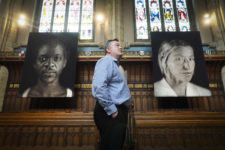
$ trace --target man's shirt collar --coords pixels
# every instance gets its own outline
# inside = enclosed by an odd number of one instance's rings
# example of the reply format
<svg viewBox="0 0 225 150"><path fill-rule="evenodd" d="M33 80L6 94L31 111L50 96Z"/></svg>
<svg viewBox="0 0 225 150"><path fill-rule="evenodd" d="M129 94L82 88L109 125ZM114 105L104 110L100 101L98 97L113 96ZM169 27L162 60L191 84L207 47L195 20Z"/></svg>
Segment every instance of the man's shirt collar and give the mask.
<svg viewBox="0 0 225 150"><path fill-rule="evenodd" d="M111 59L119 66L119 60L112 56L108 54L105 56Z"/></svg>

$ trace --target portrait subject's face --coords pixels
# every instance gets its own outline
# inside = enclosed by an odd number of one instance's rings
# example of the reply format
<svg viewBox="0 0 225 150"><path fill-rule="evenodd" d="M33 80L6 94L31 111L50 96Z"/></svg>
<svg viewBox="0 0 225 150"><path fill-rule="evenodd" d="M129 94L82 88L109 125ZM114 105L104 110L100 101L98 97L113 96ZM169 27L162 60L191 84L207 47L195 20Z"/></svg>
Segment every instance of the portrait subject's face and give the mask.
<svg viewBox="0 0 225 150"><path fill-rule="evenodd" d="M166 71L165 75L167 79L171 80L174 82L188 82L192 79L194 72L195 66L195 62L194 53L192 47L188 46L178 46L168 57L168 58L166 66Z"/></svg>
<svg viewBox="0 0 225 150"><path fill-rule="evenodd" d="M51 46L47 45L43 45L38 51L36 62L34 65L34 67L38 74L41 81L47 84L51 83L56 82L59 80L59 77L63 69L66 65L67 60L66 59L64 54L64 50L62 46L60 45Z"/></svg>

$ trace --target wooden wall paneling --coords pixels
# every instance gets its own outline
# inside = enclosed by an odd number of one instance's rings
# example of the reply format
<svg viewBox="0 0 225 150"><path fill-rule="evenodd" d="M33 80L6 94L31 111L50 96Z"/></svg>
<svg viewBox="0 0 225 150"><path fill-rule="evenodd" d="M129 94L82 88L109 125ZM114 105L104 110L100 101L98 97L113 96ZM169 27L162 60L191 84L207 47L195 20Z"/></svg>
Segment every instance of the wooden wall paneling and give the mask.
<svg viewBox="0 0 225 150"><path fill-rule="evenodd" d="M134 103L134 111L136 112L140 112L141 111L141 107L140 98L138 94L137 96L137 91L131 91L131 96Z"/></svg>
<svg viewBox="0 0 225 150"><path fill-rule="evenodd" d="M153 100L154 97L151 95L150 96L150 92L147 92L146 98L148 103L148 110L149 112L153 112L154 111Z"/></svg>
<svg viewBox="0 0 225 150"><path fill-rule="evenodd" d="M8 95L8 100L7 98L8 103L8 107L5 108L7 108L7 112L11 112L15 111L15 96L14 96L16 92L13 88L10 93L10 95Z"/></svg>
<svg viewBox="0 0 225 150"><path fill-rule="evenodd" d="M207 67L208 65L207 69L208 67L209 82L212 83L214 82L214 77L215 67L213 62L207 62Z"/></svg>
<svg viewBox="0 0 225 150"><path fill-rule="evenodd" d="M146 69L147 69L146 65L144 63L140 63L140 83L146 83L147 81L147 77L145 68Z"/></svg>
<svg viewBox="0 0 225 150"><path fill-rule="evenodd" d="M196 105L197 107L195 99L193 97L189 97L191 98L188 98L189 102L189 106L191 111L196 111L196 107L197 109Z"/></svg>
<svg viewBox="0 0 225 150"><path fill-rule="evenodd" d="M81 110L82 112L86 112L86 99L85 98L84 91L81 91L81 96L80 94L81 100L80 98L81 102Z"/></svg>
<svg viewBox="0 0 225 150"><path fill-rule="evenodd" d="M153 66L152 62L148 62L150 63L147 63L147 68L146 66L147 70L146 68L147 76L147 82L153 84L153 80L154 78L153 77L154 73L153 75L154 70L153 72L153 67L151 66Z"/></svg>
<svg viewBox="0 0 225 150"><path fill-rule="evenodd" d="M75 90L76 90L75 100L76 102L76 107L77 109L75 110L80 111L81 111L82 102L81 95L81 91L80 90L76 88Z"/></svg>
<svg viewBox="0 0 225 150"><path fill-rule="evenodd" d="M211 89L212 95L213 96L209 97L209 99L210 111L212 112L216 111L216 106L215 101L216 95L215 97L216 93L217 93L215 88L213 88Z"/></svg>
<svg viewBox="0 0 225 150"><path fill-rule="evenodd" d="M204 112L206 109L205 102L205 98L207 97L200 97L202 98L198 100L199 102L199 111Z"/></svg>
<svg viewBox="0 0 225 150"><path fill-rule="evenodd" d="M78 83L82 83L84 80L84 73L83 64L81 63L77 63L76 77L77 84Z"/></svg>
<svg viewBox="0 0 225 150"><path fill-rule="evenodd" d="M5 63L5 65L8 69L9 73L8 83L11 84L9 83L13 83L14 73L13 75L14 68L13 70L13 65L10 65L10 63Z"/></svg>
<svg viewBox="0 0 225 150"><path fill-rule="evenodd" d="M153 108L154 112L158 112L159 108L158 103L158 101L156 97L152 97L153 101L152 99L153 103Z"/></svg>
<svg viewBox="0 0 225 150"><path fill-rule="evenodd" d="M209 66L208 69L209 67L208 71L209 69L209 82L210 84L214 84L215 82L215 67L213 63L212 62L208 62L207 66ZM210 111L215 111L216 107L215 109L214 100L214 95L216 95L215 88L211 87L210 88L212 95L213 96L209 97L209 101Z"/></svg>
<svg viewBox="0 0 225 150"><path fill-rule="evenodd" d="M215 76L214 78L215 74L215 66L212 62L208 62L210 67L209 68L210 72L209 73L209 80L210 84L214 84L215 82ZM215 88L212 87L210 88L212 95L213 96L209 97L209 101L210 111L215 111L216 107L215 109L214 101L215 103L214 98L216 94L215 89Z"/></svg>
<svg viewBox="0 0 225 150"><path fill-rule="evenodd" d="M88 92L89 108L89 110L88 108L89 112L93 112L94 110L94 106L95 108L96 101L92 95L92 93L90 89Z"/></svg>
<svg viewBox="0 0 225 150"><path fill-rule="evenodd" d="M210 110L209 103L209 97L203 97L203 99L204 111L208 112Z"/></svg>
<svg viewBox="0 0 225 150"><path fill-rule="evenodd" d="M141 94L140 96L141 91L138 90L136 91L135 92L137 104L137 112L143 112L143 100L141 98Z"/></svg>
<svg viewBox="0 0 225 150"><path fill-rule="evenodd" d="M89 96L87 95L87 91L84 91L83 94L83 101L84 101L83 105L84 103L83 108L84 111L83 112L87 113L89 110L89 98L88 100Z"/></svg>
<svg viewBox="0 0 225 150"><path fill-rule="evenodd" d="M4 133L5 129L4 127L0 127L0 146L1 148L4 144L5 136L5 131Z"/></svg>
<svg viewBox="0 0 225 150"><path fill-rule="evenodd" d="M130 73L129 77L130 75L130 80L128 80L128 84L130 82L131 83L135 83L136 79L136 67L135 63L132 62L129 67L129 70L128 70Z"/></svg>
<svg viewBox="0 0 225 150"><path fill-rule="evenodd" d="M9 101L8 93L9 95L10 93L9 88L6 90L5 97L3 105L3 112L7 112L9 104L10 104Z"/></svg>
<svg viewBox="0 0 225 150"><path fill-rule="evenodd" d="M220 103L220 109L222 112L225 108L225 101L224 96L225 98L225 91L224 93L222 78L221 73L222 69L225 64L224 62L221 62L220 65L220 67L218 71L219 72L218 77L218 83L217 81L218 87L218 95Z"/></svg>
<svg viewBox="0 0 225 150"><path fill-rule="evenodd" d="M216 129L212 127L181 127L183 128L175 127L169 127L165 128L159 127L139 127L141 128L137 128L138 132L136 137L135 138L135 144L138 150L149 149L188 149L186 150L195 149L216 149L220 147L222 148L224 146L224 142L220 139L222 138L224 141L224 137L221 137L221 134L214 134L213 129Z"/></svg>
<svg viewBox="0 0 225 150"><path fill-rule="evenodd" d="M215 95L215 100L214 102L216 106L216 110L219 111L221 111L221 106L220 102L221 104L219 93L220 93L219 84L220 80L221 82L221 62L215 62L215 81L216 87L214 88L216 88L215 92L216 90Z"/></svg>
<svg viewBox="0 0 225 150"><path fill-rule="evenodd" d="M20 135L19 145L21 146L25 146L32 145L33 140L34 136L32 136L33 132L34 134L35 128L30 128L26 126L25 126L21 128L21 133L23 133L23 135ZM12 143L11 145L13 145Z"/></svg>
<svg viewBox="0 0 225 150"><path fill-rule="evenodd" d="M143 110L144 112L148 112L149 110L149 100L147 98L147 91L145 90L142 91L141 99L143 99Z"/></svg>
<svg viewBox="0 0 225 150"><path fill-rule="evenodd" d="M19 84L21 80L22 74L22 68L23 70L22 65L20 62L19 64L15 65L15 78L16 76L15 81L14 83Z"/></svg>
<svg viewBox="0 0 225 150"><path fill-rule="evenodd" d="M73 127L69 127L68 129L68 133L67 140L66 140L68 145L70 146L79 145L79 128Z"/></svg>
<svg viewBox="0 0 225 150"><path fill-rule="evenodd" d="M83 140L82 138L83 145L94 145L95 143L96 142L94 137L92 136L95 132L95 128L85 127L83 127L82 130Z"/></svg>
<svg viewBox="0 0 225 150"><path fill-rule="evenodd" d="M134 67L135 67L135 83L141 83L141 63L139 62L137 62Z"/></svg>
<svg viewBox="0 0 225 150"><path fill-rule="evenodd" d="M83 64L81 69L85 70L83 71L84 79L83 83L88 83L89 81L89 68L87 64L85 64L87 63Z"/></svg>
<svg viewBox="0 0 225 150"><path fill-rule="evenodd" d="M88 78L89 83L92 83L93 75L94 75L94 71L95 63L90 63L88 64L89 68L88 71L89 69L89 74L88 76L89 80Z"/></svg>
<svg viewBox="0 0 225 150"><path fill-rule="evenodd" d="M93 74L95 62L78 62L77 69L77 81L76 85L79 84L76 89L77 93L75 96L75 103L76 107L71 108L67 107L64 110L60 109L54 108L54 104L49 104L50 108L49 109L35 110L30 108L29 100L21 99L17 97L17 93L13 93L18 91L18 87L13 87L19 84L18 83L21 75L21 69L23 64L22 62L18 63L12 62L5 62L10 70L10 77L9 82L12 87L8 87L5 100L4 107L4 112L63 112L80 111L81 109L85 112L92 112L95 103L91 95L91 90L88 84L91 84L91 81ZM121 63L125 66L128 74L128 83L133 85L132 86L131 90L144 91L146 90L151 91L149 97L144 97L145 93L140 94L134 97L135 101L138 105L135 109L146 112L151 111L156 111L157 113L159 107L158 102L158 98L154 98L154 89L152 86L153 81L152 70L151 61L130 62L126 62L122 61ZM221 85L220 72L221 68L224 64L223 61L217 61L215 62L211 61L207 61L207 65L209 72L209 78L211 85L217 85L217 87L211 87L212 92L214 96L207 98L188 98L187 100L189 104L189 110L198 111L225 111L224 105L225 105L224 99L224 95L220 95L222 94L220 83ZM174 111L186 111L188 108L183 108L179 109L174 107ZM83 90L90 91L84 94ZM85 105L82 103L88 103ZM162 107L161 111L164 109ZM168 111L167 109L163 111ZM208 107L207 104L207 100L208 102ZM81 107L85 107L84 109Z"/></svg>
<svg viewBox="0 0 225 150"><path fill-rule="evenodd" d="M90 146L91 149L94 149L95 145L97 142L99 136L96 131L97 130L90 114L86 115L81 113L79 114L59 114L61 113L48 114L44 113L40 114L34 114L19 114L11 115L13 114L0 115L0 139L2 139L0 143L1 145L0 149L7 146L14 150L19 149L23 147L25 150L29 150L31 147L35 149L51 149L58 149L62 148L65 149L86 146Z"/></svg>
<svg viewBox="0 0 225 150"><path fill-rule="evenodd" d="M147 112L147 102L145 98L144 100L144 95L146 95L146 93L143 89L141 92L140 90L140 98L142 105L142 112Z"/></svg>

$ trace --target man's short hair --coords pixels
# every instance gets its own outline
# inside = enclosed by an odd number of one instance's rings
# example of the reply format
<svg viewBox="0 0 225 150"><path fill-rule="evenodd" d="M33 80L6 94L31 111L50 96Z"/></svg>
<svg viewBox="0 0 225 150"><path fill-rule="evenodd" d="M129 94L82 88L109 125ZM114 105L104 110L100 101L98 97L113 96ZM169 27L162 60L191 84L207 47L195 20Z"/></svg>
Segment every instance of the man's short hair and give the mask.
<svg viewBox="0 0 225 150"><path fill-rule="evenodd" d="M116 39L108 40L106 43L105 47L104 51L105 49L105 54L107 54L107 48L110 47L111 42L115 41L119 42L119 40L115 38Z"/></svg>

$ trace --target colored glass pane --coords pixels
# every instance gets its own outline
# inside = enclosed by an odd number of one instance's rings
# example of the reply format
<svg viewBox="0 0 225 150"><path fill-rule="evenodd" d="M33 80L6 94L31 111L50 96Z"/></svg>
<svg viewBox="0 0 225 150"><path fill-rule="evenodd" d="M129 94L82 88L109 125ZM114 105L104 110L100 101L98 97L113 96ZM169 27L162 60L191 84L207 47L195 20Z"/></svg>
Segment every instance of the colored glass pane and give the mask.
<svg viewBox="0 0 225 150"><path fill-rule="evenodd" d="M70 0L69 11L68 21L67 30L69 32L78 32L79 30L80 14L80 8L81 4L80 0Z"/></svg>
<svg viewBox="0 0 225 150"><path fill-rule="evenodd" d="M80 38L83 39L92 39L93 33L93 5L94 1L92 0L83 0L82 7L81 25Z"/></svg>
<svg viewBox="0 0 225 150"><path fill-rule="evenodd" d="M53 27L52 31L55 32L63 32L64 30L65 15L66 9L66 0L56 0L55 6L54 19L53 23Z"/></svg>
<svg viewBox="0 0 225 150"><path fill-rule="evenodd" d="M148 29L147 22L146 7L145 0L135 0L135 7L136 23L136 38L139 39L148 39Z"/></svg>
<svg viewBox="0 0 225 150"><path fill-rule="evenodd" d="M51 24L52 15L53 5L53 0L44 0L42 6L41 17L40 19L39 32L50 32Z"/></svg>
<svg viewBox="0 0 225 150"><path fill-rule="evenodd" d="M159 0L149 0L149 11L150 21L151 31L154 32L162 31L161 23L160 10L159 4Z"/></svg>
<svg viewBox="0 0 225 150"><path fill-rule="evenodd" d="M165 31L169 31L168 32L172 31L176 31L176 29L174 15L173 3L172 0L162 0L163 10L164 16L163 14L164 18L164 21Z"/></svg>
<svg viewBox="0 0 225 150"><path fill-rule="evenodd" d="M190 24L188 16L187 9L186 1L184 0L176 0L177 14L179 26L180 31L190 31Z"/></svg>

